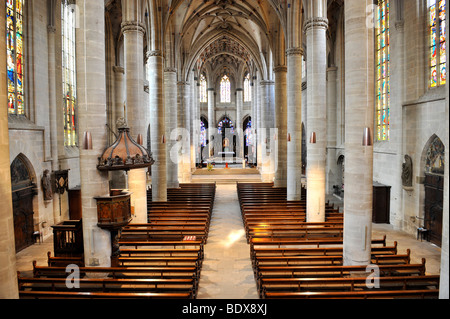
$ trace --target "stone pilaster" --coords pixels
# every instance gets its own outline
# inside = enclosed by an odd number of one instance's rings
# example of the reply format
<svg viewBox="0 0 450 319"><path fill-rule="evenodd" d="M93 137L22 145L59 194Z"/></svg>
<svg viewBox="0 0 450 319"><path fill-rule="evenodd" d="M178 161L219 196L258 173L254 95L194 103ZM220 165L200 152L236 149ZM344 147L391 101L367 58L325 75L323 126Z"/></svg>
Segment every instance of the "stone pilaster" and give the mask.
<svg viewBox="0 0 450 319"><path fill-rule="evenodd" d="M288 136L287 147L287 200L292 201L297 201L301 199L301 185L302 169L301 165L302 149L302 101L302 80L298 80L302 78L302 57L304 52L302 48L292 48L287 50L287 64L288 68L287 95L287 132Z"/></svg>
<svg viewBox="0 0 450 319"><path fill-rule="evenodd" d="M80 19L79 28L76 29L78 106L80 158L81 195L83 218L83 234L85 262L86 266L111 266L111 239L110 232L97 227L98 220L95 196L109 196L109 188L108 173L97 171L98 158L107 146L107 119L106 104L105 49L104 0L79 0L77 4ZM85 149L84 136L85 132L90 132L92 137L92 149Z"/></svg>
<svg viewBox="0 0 450 319"><path fill-rule="evenodd" d="M16 263L15 240L11 187L10 164L9 134L8 129L7 100L7 76L6 72L7 68L6 61L6 41L1 41L0 46L0 139L0 195L2 199L2 207L0 211L0 299L18 299L18 293ZM0 5L0 24L5 27L6 5ZM6 37L6 27L0 28L0 35L4 40Z"/></svg>
<svg viewBox="0 0 450 319"><path fill-rule="evenodd" d="M175 188L179 187L178 172L178 151L174 151L176 141L176 137L173 138L172 132L177 129L177 116L178 112L177 107L177 74L175 68L167 68L164 70L165 92L165 105L166 127L166 135L167 147L166 152L167 160L166 158L167 166L167 188Z"/></svg>
<svg viewBox="0 0 450 319"><path fill-rule="evenodd" d="M371 258L372 207L373 188L373 146L362 146L364 127L370 128L373 140L374 100L374 45L373 30L366 27L367 5L366 1L354 0L347 0L345 4L345 72L346 89L345 122L345 178L344 223L344 245L343 260L345 265L369 265Z"/></svg>
<svg viewBox="0 0 450 319"><path fill-rule="evenodd" d="M287 66L279 66L274 69L275 77L275 113L276 127L278 131L276 135L276 141L278 148L278 154L276 155L275 162L277 163L276 168L274 184L275 187L287 187Z"/></svg>
<svg viewBox="0 0 450 319"><path fill-rule="evenodd" d="M157 202L167 202L167 186L166 139L165 135L166 133L165 126L164 83L163 56L161 51L157 50L147 52L147 72L149 84L150 125L151 145L152 156L155 161L151 168L152 180L152 201Z"/></svg>
<svg viewBox="0 0 450 319"><path fill-rule="evenodd" d="M326 12L319 12L312 10L320 16L315 16L307 20L305 27L307 42L307 54L308 58L307 63L307 81L308 85L307 94L307 141L314 131L316 135L316 144L309 143L307 147L307 166L306 170L307 186L307 222L325 222L325 181L327 136L326 107L326 69L327 65L326 42L326 33L328 25L327 19L321 16L326 16Z"/></svg>

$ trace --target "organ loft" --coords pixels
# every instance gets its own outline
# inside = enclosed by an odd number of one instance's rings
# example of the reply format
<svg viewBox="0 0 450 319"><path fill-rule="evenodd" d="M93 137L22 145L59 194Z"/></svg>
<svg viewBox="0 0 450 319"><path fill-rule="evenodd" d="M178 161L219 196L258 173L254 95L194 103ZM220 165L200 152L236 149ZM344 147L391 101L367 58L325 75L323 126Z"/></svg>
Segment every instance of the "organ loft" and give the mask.
<svg viewBox="0 0 450 319"><path fill-rule="evenodd" d="M446 74L448 25L448 0L82 0L6 0L0 4L0 186L0 299L90 298L131 299L253 299L372 298L449 299L448 205L449 91Z"/></svg>

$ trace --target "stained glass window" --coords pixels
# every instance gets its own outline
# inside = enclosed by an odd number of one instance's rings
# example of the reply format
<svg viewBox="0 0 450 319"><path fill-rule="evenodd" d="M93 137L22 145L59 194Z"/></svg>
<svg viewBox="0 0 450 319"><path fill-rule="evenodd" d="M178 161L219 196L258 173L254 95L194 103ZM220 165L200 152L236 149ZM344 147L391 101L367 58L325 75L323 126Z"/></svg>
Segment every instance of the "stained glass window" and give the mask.
<svg viewBox="0 0 450 319"><path fill-rule="evenodd" d="M430 87L435 87L446 84L446 0L428 0L428 22L430 42L430 72L429 79Z"/></svg>
<svg viewBox="0 0 450 319"><path fill-rule="evenodd" d="M218 123L218 133L221 134L225 131L227 133L229 133L233 134L234 132L234 126L231 120L227 117L226 117ZM229 129L229 132L227 130L225 129Z"/></svg>
<svg viewBox="0 0 450 319"><path fill-rule="evenodd" d="M251 102L251 86L250 75L251 74L247 73L244 79L244 102Z"/></svg>
<svg viewBox="0 0 450 319"><path fill-rule="evenodd" d="M205 125L203 121L200 121L200 126L201 124L200 131L200 142L201 146L205 147L207 143L207 131Z"/></svg>
<svg viewBox="0 0 450 319"><path fill-rule="evenodd" d="M389 12L389 0L378 0L376 28L376 109L376 125L377 135L376 137L378 141L389 141L390 125L390 55Z"/></svg>
<svg viewBox="0 0 450 319"><path fill-rule="evenodd" d="M8 103L8 114L25 115L24 94L24 46L23 39L24 5L26 0L6 0L6 9L7 63L7 73Z"/></svg>
<svg viewBox="0 0 450 319"><path fill-rule="evenodd" d="M252 142L253 140L252 130L251 128L252 124L250 123L253 121L249 120L246 127L245 131L246 145L247 147L253 144Z"/></svg>
<svg viewBox="0 0 450 319"><path fill-rule="evenodd" d="M62 0L62 47L63 93L64 103L63 107L64 115L64 126L65 146L77 146L76 116L77 94L76 83L76 66L75 31L75 9L74 5L69 3L69 0Z"/></svg>
<svg viewBox="0 0 450 319"><path fill-rule="evenodd" d="M199 91L200 101L202 103L206 103L207 101L207 82L205 77L204 74L201 74L200 77L200 93Z"/></svg>
<svg viewBox="0 0 450 319"><path fill-rule="evenodd" d="M225 74L222 78L220 85L221 99L221 103L230 103L231 101L231 85L229 77L226 75Z"/></svg>

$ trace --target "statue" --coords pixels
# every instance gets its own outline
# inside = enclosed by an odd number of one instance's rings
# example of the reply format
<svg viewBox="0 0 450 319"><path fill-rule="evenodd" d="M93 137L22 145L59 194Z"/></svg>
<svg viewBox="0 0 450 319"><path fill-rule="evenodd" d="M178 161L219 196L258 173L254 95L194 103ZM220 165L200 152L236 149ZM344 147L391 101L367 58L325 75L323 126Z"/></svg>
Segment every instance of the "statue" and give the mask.
<svg viewBox="0 0 450 319"><path fill-rule="evenodd" d="M405 163L402 164L402 185L405 187L412 187L412 172L413 174L412 167L412 158L408 155L404 155Z"/></svg>
<svg viewBox="0 0 450 319"><path fill-rule="evenodd" d="M53 199L53 195L51 179L50 173L48 169L46 169L43 174L42 181L42 186L43 190L44 200L51 200Z"/></svg>

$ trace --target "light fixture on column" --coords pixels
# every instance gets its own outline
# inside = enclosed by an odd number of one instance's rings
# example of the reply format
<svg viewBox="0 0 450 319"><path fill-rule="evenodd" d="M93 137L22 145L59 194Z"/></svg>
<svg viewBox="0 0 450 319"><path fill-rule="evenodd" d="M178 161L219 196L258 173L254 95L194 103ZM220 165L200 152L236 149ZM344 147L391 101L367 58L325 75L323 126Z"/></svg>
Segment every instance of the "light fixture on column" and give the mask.
<svg viewBox="0 0 450 319"><path fill-rule="evenodd" d="M287 140L287 142L291 142L291 135L292 134L288 133Z"/></svg>
<svg viewBox="0 0 450 319"><path fill-rule="evenodd" d="M138 134L136 142L140 145L143 145L143 138L142 134Z"/></svg>
<svg viewBox="0 0 450 319"><path fill-rule="evenodd" d="M311 132L310 139L310 143L312 144L316 144L317 141L316 132Z"/></svg>
<svg viewBox="0 0 450 319"><path fill-rule="evenodd" d="M87 132L84 132L84 140L83 149L88 150L92 150L93 148L92 140L92 136L90 132L89 131L85 131Z"/></svg>
<svg viewBox="0 0 450 319"><path fill-rule="evenodd" d="M166 142L165 135L162 135L161 142L163 144L167 143Z"/></svg>
<svg viewBox="0 0 450 319"><path fill-rule="evenodd" d="M365 127L363 133L363 138L362 145L365 146L372 146L373 144L372 142L371 131L369 127Z"/></svg>

